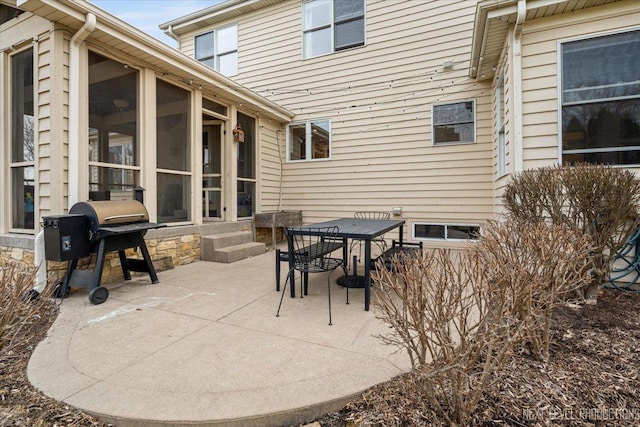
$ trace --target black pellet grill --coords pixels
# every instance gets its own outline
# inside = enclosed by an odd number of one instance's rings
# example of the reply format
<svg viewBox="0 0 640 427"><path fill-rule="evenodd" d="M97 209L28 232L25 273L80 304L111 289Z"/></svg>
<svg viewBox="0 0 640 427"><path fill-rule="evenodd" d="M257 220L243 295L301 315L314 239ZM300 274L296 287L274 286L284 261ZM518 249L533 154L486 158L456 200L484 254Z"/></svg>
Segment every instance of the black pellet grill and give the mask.
<svg viewBox="0 0 640 427"><path fill-rule="evenodd" d="M66 296L71 285L89 289L89 301L94 304L102 304L108 297L108 290L100 285L106 252L117 251L125 280L131 280L131 271L148 273L153 284L158 283L158 279L144 240L144 235L147 230L165 226L149 222L148 213L143 204L135 200L124 200L120 201L93 201L76 203L71 208L68 215L63 215L43 217L45 244L45 256L48 261L68 261L68 267L63 281L57 295ZM96 253L95 267L93 271L76 269L80 259L90 256L91 253ZM127 258L124 251L129 248L139 248L144 259Z"/></svg>

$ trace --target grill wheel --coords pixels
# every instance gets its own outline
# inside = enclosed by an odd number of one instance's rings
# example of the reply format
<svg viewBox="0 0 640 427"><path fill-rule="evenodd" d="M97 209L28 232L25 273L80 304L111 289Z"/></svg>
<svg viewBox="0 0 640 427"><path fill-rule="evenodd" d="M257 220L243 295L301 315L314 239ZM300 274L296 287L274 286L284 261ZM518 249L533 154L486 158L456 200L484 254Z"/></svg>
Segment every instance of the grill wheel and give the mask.
<svg viewBox="0 0 640 427"><path fill-rule="evenodd" d="M107 300L109 295L108 289L100 286L90 291L89 296L89 300L92 304L97 305L101 304Z"/></svg>

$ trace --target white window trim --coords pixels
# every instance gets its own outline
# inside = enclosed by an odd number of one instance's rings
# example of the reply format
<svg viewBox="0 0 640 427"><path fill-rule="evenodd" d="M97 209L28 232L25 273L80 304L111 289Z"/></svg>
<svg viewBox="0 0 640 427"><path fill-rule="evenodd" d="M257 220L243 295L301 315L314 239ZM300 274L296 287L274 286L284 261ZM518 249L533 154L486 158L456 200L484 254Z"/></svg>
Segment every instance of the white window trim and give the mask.
<svg viewBox="0 0 640 427"><path fill-rule="evenodd" d="M482 234L482 229L481 225L477 224L463 223L452 223L430 222L413 222L411 227L412 235L412 240L425 241L436 241L443 242L441 241L458 242L470 242L477 241L477 239L468 239L448 238L448 227L450 226L457 227L455 226L468 227L477 227L479 230L479 234ZM445 238L432 238L418 237L416 236L415 227L416 225L441 226L445 226Z"/></svg>
<svg viewBox="0 0 640 427"><path fill-rule="evenodd" d="M364 0L364 4L363 19L364 23L363 38L363 44L336 50L335 45L335 32L334 5L334 0L330 0L331 5L330 16L330 23L327 25L322 25L306 29L304 27L304 5L315 0L304 0L301 5L301 14L302 20L301 24L302 60L309 60L335 54L341 52L364 47L367 45L367 33L366 29L367 17L367 0ZM304 37L306 33L319 30L324 28L330 28L331 38L331 52L313 56L307 56L304 47Z"/></svg>
<svg viewBox="0 0 640 427"><path fill-rule="evenodd" d="M332 146L333 142L332 133L332 123L330 119L324 118L322 119L317 119L292 122L286 128L286 159L287 163L315 162L322 161L327 161L332 159ZM322 122L324 121L328 122L329 132L329 155L325 158L312 158L312 144L310 143L311 139L311 123ZM301 124L305 124L305 137L307 142L305 149L305 159L292 160L290 157L290 137L289 126L294 125L299 125Z"/></svg>
<svg viewBox="0 0 640 427"><path fill-rule="evenodd" d="M477 108L475 99L463 99L461 100L456 100L448 102L444 102L432 104L431 109L431 141L433 147L441 147L445 146L458 145L475 144L477 140ZM454 141L450 142L436 143L435 140L435 133L434 110L436 107L461 103L465 103L466 102L473 102L473 141L468 141L458 142Z"/></svg>
<svg viewBox="0 0 640 427"><path fill-rule="evenodd" d="M617 29L591 33L557 40L556 45L556 59L557 68L556 73L558 78L557 91L557 126L558 124L557 140L558 164L563 165L563 152L570 153L568 154L579 152L584 153L589 152L582 150L571 150L563 151L562 142L562 128L563 124L562 119L563 97L562 88L563 84L562 75L563 66L562 55L562 45L567 43L601 37L620 34L637 31L640 31L640 26L632 26L624 29ZM608 151L624 151L623 147L614 147ZM621 97L619 98L612 98L606 100L613 101L624 99L629 99L629 97ZM590 149L599 152L607 152L606 148L601 149ZM631 167L635 165L616 165L612 167ZM566 105L576 105L581 103L569 103ZM598 101L593 100L588 103L593 103ZM638 148L628 147L631 149L636 149ZM632 100L638 97L631 97Z"/></svg>
<svg viewBox="0 0 640 427"><path fill-rule="evenodd" d="M239 35L238 31L239 29L237 23L233 23L226 25L222 26L209 31L194 35L193 55L194 59L201 62L201 60L196 57L196 41L198 37L206 35L212 33L214 34L214 45L213 49L214 51L213 55L214 69L218 72L220 72L220 57L223 56L234 53L238 54L239 50L238 46L240 41L238 39ZM235 50L230 50L222 52L218 52L217 48L218 40L218 31L236 26L236 46ZM228 75L227 77L236 76L239 74L239 56L237 56L237 61L236 68L238 71L237 73Z"/></svg>

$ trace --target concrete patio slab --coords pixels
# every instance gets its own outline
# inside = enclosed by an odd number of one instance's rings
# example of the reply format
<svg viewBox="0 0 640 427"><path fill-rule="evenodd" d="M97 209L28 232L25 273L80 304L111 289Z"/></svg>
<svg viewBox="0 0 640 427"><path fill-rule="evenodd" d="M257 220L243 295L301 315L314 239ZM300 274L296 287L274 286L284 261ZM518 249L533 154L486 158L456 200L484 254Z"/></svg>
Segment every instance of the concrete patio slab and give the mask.
<svg viewBox="0 0 640 427"><path fill-rule="evenodd" d="M280 426L297 425L339 408L361 391L410 369L407 355L383 344L376 336L389 330L372 312L364 312L363 289L350 290L350 304L346 305L346 290L335 284L338 273L332 279L332 309L333 325L329 327L326 275L311 275L308 297L291 299L286 293L280 317L275 316L281 294L275 291L274 255L272 251L231 265L201 261L158 273L160 283L153 285L144 277L109 285L110 296L106 302L97 306L90 304L85 290L75 292L60 305L61 311L45 340L38 345L29 363L28 373L31 383L47 395L81 409L117 426L164 426L168 425L229 426Z"/></svg>

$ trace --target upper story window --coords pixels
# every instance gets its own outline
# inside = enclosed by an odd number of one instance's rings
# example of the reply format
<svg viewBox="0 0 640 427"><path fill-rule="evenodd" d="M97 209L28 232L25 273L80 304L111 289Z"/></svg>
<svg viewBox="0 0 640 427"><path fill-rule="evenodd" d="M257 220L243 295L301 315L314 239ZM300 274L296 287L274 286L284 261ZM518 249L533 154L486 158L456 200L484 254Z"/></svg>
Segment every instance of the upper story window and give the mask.
<svg viewBox="0 0 640 427"><path fill-rule="evenodd" d="M434 145L448 144L453 143L471 143L475 142L475 101L463 101L454 103L442 104L433 106L433 141Z"/></svg>
<svg viewBox="0 0 640 427"><path fill-rule="evenodd" d="M318 120L316 121L310 121L294 123L288 126L287 137L287 161L293 161L326 159L330 158L331 134L330 120Z"/></svg>
<svg viewBox="0 0 640 427"><path fill-rule="evenodd" d="M8 5L0 4L0 25L8 21L17 17L21 14L23 13L23 11L9 6Z"/></svg>
<svg viewBox="0 0 640 427"><path fill-rule="evenodd" d="M233 76L238 74L238 29L236 24L220 28L212 31L195 37L195 58L224 75L227 76Z"/></svg>
<svg viewBox="0 0 640 427"><path fill-rule="evenodd" d="M562 116L562 163L586 162L623 165L640 164L640 55L630 53L640 51L640 30L564 43L561 46L562 69L561 74L562 98L561 102Z"/></svg>
<svg viewBox="0 0 640 427"><path fill-rule="evenodd" d="M364 45L365 24L364 17L364 0L311 0L303 4L303 54L305 59L326 54L353 47Z"/></svg>

